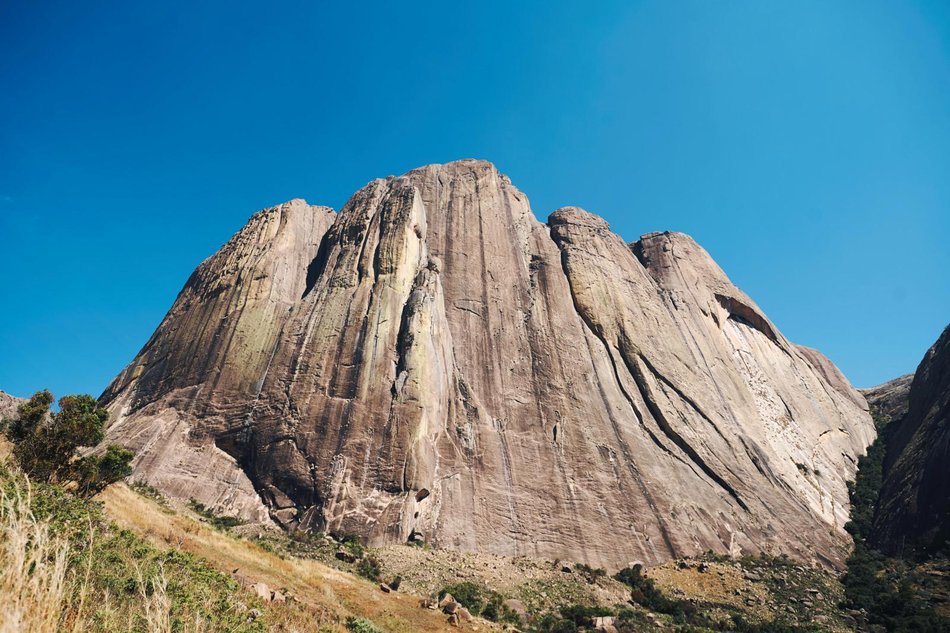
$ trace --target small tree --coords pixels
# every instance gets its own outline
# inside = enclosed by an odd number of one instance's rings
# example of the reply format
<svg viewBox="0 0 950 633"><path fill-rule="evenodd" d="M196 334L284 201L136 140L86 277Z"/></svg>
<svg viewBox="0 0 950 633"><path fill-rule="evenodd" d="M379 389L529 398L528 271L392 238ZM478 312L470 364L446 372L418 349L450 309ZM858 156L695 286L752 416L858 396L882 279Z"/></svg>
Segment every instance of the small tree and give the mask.
<svg viewBox="0 0 950 633"><path fill-rule="evenodd" d="M53 413L49 411L54 396L46 389L33 395L30 400L19 407L18 414L9 424L8 435L14 444L14 453L22 468L31 478L51 483L75 480L83 494L94 494L109 484L130 474L131 452L119 446L109 446L103 454L77 457L76 452L79 447L90 447L99 444L104 437L103 428L110 414L89 395L65 396L59 400L60 411Z"/></svg>
<svg viewBox="0 0 950 633"><path fill-rule="evenodd" d="M76 461L79 488L82 494L87 495L96 494L110 484L129 476L132 472L130 462L134 455L131 451L120 446L110 444L102 455L89 455Z"/></svg>

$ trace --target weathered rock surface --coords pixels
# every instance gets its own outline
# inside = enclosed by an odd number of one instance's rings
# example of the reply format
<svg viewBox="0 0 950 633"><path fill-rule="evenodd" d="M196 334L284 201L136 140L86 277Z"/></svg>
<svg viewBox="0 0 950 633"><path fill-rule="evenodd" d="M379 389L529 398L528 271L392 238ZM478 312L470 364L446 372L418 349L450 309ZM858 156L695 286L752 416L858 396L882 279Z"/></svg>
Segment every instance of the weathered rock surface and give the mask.
<svg viewBox="0 0 950 633"><path fill-rule="evenodd" d="M307 271L324 233L336 217L327 207L313 207L299 199L256 213L242 230L195 270L161 324L134 361L117 377L101 397L113 413L107 441L120 442L135 450L135 473L172 496L199 501L209 507L252 520L268 520L268 513L250 481L233 457L219 448L215 442L222 431L246 416L247 407L260 391L260 382L272 356L279 331L306 287Z"/></svg>
<svg viewBox="0 0 950 633"><path fill-rule="evenodd" d="M910 388L915 374L907 374L872 388L860 390L861 394L865 397L869 405L880 415L884 417L889 421L900 421L906 414L908 409Z"/></svg>
<svg viewBox="0 0 950 633"><path fill-rule="evenodd" d="M655 232L628 246L598 217L572 206L554 212L546 225L534 219L525 196L487 162L470 160L421 168L402 176L375 180L354 195L334 219L329 211L296 202L263 212L196 272L147 346L102 396L117 418L107 437L141 449L135 472L168 492L250 518L270 517L287 526L360 535L373 544L405 541L415 535L438 547L575 560L616 568L634 559L649 563L710 549L720 552L784 552L801 559L840 563L847 546L847 481L874 433L864 400L823 355L790 343L689 236Z"/></svg>
<svg viewBox="0 0 950 633"><path fill-rule="evenodd" d="M928 351L914 374L910 389L906 415L890 429L884 468L884 481L875 518L873 539L879 547L888 552L925 554L938 550L950 541L950 325Z"/></svg>
<svg viewBox="0 0 950 633"><path fill-rule="evenodd" d="M24 402L24 400L0 391L0 420L13 417L17 414L18 407Z"/></svg>

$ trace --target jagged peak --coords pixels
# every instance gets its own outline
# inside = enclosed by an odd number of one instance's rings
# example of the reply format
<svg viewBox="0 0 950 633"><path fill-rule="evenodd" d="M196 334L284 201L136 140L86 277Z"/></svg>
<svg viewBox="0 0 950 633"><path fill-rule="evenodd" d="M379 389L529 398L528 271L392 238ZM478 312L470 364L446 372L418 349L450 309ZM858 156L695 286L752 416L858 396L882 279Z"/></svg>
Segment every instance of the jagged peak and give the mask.
<svg viewBox="0 0 950 633"><path fill-rule="evenodd" d="M515 189L510 178L489 161L481 159L466 158L444 163L434 163L418 167L405 173L401 177L416 181L424 179L452 180L462 178L473 178L477 180L484 178L491 178L497 181L498 186Z"/></svg>
<svg viewBox="0 0 950 633"><path fill-rule="evenodd" d="M660 231L654 231L645 233L640 236L640 242L663 237L674 240L681 239L685 239L691 241L695 241L689 234L677 231L665 230Z"/></svg>
<svg viewBox="0 0 950 633"><path fill-rule="evenodd" d="M627 244L648 269L653 262L650 253L671 253L674 258L678 259L689 258L701 262L705 265L713 265L718 271L719 267L712 258L693 237L688 234L681 232L666 230L646 233L640 236L639 240Z"/></svg>
<svg viewBox="0 0 950 633"><path fill-rule="evenodd" d="M262 209L261 212L272 212L292 208L307 208L315 212L324 212L335 213L335 210L327 205L311 204L304 198L293 198L284 202Z"/></svg>

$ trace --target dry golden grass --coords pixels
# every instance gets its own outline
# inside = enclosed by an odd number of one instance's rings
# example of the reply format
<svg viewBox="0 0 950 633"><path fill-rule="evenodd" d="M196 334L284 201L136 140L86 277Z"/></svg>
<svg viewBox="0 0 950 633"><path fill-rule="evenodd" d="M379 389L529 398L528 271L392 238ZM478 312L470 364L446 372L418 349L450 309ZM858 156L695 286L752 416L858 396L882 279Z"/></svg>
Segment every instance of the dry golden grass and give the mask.
<svg viewBox="0 0 950 633"><path fill-rule="evenodd" d="M765 585L744 580L742 570L732 565L713 562L707 563L708 571L700 572L696 566L682 568L675 562L669 562L649 569L647 575L654 580L659 588L667 594L702 602L727 605L761 618L770 618L774 616L766 606L769 596ZM746 603L746 599L752 598L752 604Z"/></svg>
<svg viewBox="0 0 950 633"><path fill-rule="evenodd" d="M110 518L119 525L138 533L159 547L174 547L206 559L216 568L230 574L246 585L262 582L272 589L280 590L292 596L295 600L268 606L268 619L274 630L295 631L345 631L344 623L348 617L366 618L390 633L453 631L442 614L419 607L420 597L397 592L385 593L371 582L312 560L279 557L248 540L237 538L212 528L182 514L170 514L154 501L135 492L123 484L114 484L98 496ZM473 630L494 628L490 623L482 621L465 627Z"/></svg>
<svg viewBox="0 0 950 633"><path fill-rule="evenodd" d="M179 558L173 579L179 585L174 597L158 551L133 536L121 536L112 525L104 522L91 505L44 484L33 485L15 466L0 460L0 633L74 633L92 631L151 633L203 633L207 631L234 630L233 623L247 622L246 616L231 614L228 623L212 621L213 615L242 609L244 591L236 590L230 595L240 600L222 607L220 601L230 584L216 572L202 577L200 564L183 567ZM216 585L187 586L189 605L174 605L186 582L212 581ZM123 565L131 565L132 585L126 584ZM240 630L263 630L250 625ZM112 588L118 580L120 588L116 593ZM147 568L157 562L158 570ZM136 593L128 594L131 585Z"/></svg>
<svg viewBox="0 0 950 633"><path fill-rule="evenodd" d="M68 543L52 535L46 522L38 521L30 511L30 488L26 485L24 494L17 488L12 494L0 489L0 529L3 533L0 548L0 633L18 633L22 631L33 633L55 633L64 629L68 600L76 583L68 575ZM77 630L78 619L74 619L72 629Z"/></svg>
<svg viewBox="0 0 950 633"><path fill-rule="evenodd" d="M171 513L121 484L109 488L99 497L112 521L139 534L159 548L174 548L207 559L214 567L248 586L262 582L293 597L292 601L266 604L264 616L269 631L306 632L344 632L347 617L370 619L380 629L394 633L449 631L445 616L419 607L419 597L400 593L387 594L368 581L311 560L283 559L250 542L215 530L189 517ZM86 630L94 615L99 629L169 633L173 630L173 601L164 568L155 573L136 567L139 610L133 612L110 597L90 590L89 568L71 567L76 545L52 532L47 521L39 520L32 514L29 482L25 478L0 496L0 633L75 633ZM174 630L199 633L215 628L196 614ZM466 628L492 628L487 622Z"/></svg>

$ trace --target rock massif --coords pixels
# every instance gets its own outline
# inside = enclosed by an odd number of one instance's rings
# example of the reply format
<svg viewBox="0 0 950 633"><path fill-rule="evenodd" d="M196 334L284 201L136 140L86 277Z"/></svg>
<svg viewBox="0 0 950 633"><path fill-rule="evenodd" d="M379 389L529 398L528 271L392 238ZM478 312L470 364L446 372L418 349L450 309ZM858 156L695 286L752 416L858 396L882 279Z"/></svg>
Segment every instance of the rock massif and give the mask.
<svg viewBox="0 0 950 633"><path fill-rule="evenodd" d="M136 474L173 495L191 497L227 513L295 528L357 534L374 544L421 538L439 547L576 560L614 568L636 560L650 563L701 551L786 553L838 565L847 549L847 482L874 432L865 401L821 353L792 344L691 238L679 233L653 233L627 245L601 218L575 207L559 208L544 225L534 218L525 196L488 162L466 160L373 181L354 195L338 214L297 201L258 213L230 242L197 269L149 343L101 397L115 414L107 439L137 448Z"/></svg>
<svg viewBox="0 0 950 633"><path fill-rule="evenodd" d="M913 377L906 403L906 413L887 430L888 439L884 470L884 480L875 517L873 538L880 548L891 553L915 553L925 555L939 550L950 542L950 325L933 346L928 350Z"/></svg>

